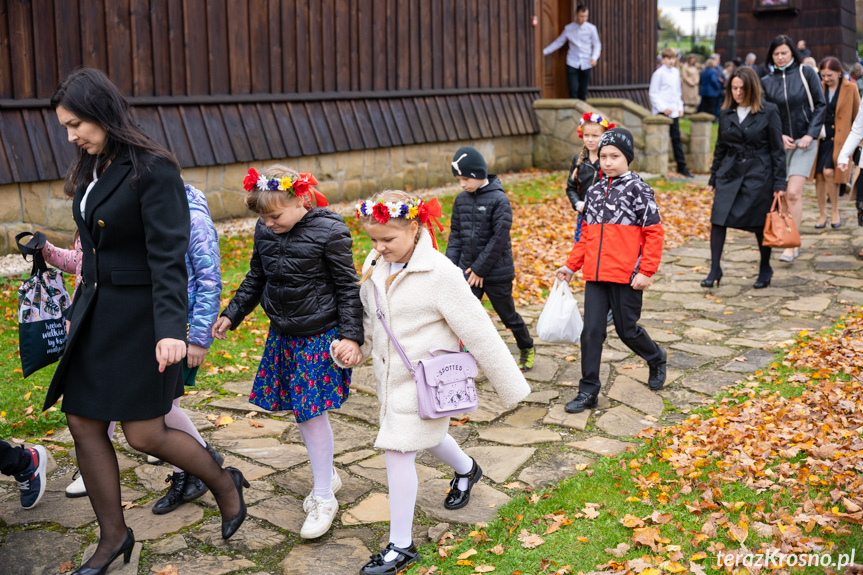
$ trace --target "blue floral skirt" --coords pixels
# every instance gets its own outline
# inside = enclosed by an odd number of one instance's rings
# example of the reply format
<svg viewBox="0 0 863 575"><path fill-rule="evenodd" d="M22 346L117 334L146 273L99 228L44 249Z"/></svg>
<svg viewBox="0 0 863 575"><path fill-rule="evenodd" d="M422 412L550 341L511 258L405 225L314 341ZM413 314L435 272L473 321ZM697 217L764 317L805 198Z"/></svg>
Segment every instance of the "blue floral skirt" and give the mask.
<svg viewBox="0 0 863 575"><path fill-rule="evenodd" d="M269 411L283 411L292 410L298 423L302 423L330 409L338 409L349 394L351 369L342 369L335 365L329 353L330 344L338 336L336 328L315 336L305 337L294 337L282 334L270 327L263 356L250 393L250 403Z"/></svg>

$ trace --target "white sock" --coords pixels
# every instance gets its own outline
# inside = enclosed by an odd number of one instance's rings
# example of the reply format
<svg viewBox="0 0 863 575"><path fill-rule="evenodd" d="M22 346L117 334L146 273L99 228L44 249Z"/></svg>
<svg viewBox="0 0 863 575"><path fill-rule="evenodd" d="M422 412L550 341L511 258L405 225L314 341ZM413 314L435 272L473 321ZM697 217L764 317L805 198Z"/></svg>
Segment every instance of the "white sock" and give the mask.
<svg viewBox="0 0 863 575"><path fill-rule="evenodd" d="M172 408L165 417L165 425L173 429L183 431L195 438L201 446L205 447L206 443L191 420L188 415L180 406L180 398L175 398L173 402ZM184 471L174 465L173 470L176 474Z"/></svg>
<svg viewBox="0 0 863 575"><path fill-rule="evenodd" d="M306 421L298 424L300 432L309 455L314 481L314 495L328 501L334 497L332 489L332 477L335 472L333 468L334 444L333 434L326 411Z"/></svg>
<svg viewBox="0 0 863 575"><path fill-rule="evenodd" d="M456 473L462 474L466 474L471 471L473 464L473 460L464 452L453 438L447 434L442 442L438 445L427 450L438 459L453 468ZM469 483L469 478L460 478L458 484L458 489L463 491L467 490Z"/></svg>
<svg viewBox="0 0 863 575"><path fill-rule="evenodd" d="M385 451L390 510L390 542L400 548L409 548L412 542L412 526L418 489L418 479L415 466L416 452L409 452ZM389 551L384 558L385 561L393 561L398 555L397 551Z"/></svg>

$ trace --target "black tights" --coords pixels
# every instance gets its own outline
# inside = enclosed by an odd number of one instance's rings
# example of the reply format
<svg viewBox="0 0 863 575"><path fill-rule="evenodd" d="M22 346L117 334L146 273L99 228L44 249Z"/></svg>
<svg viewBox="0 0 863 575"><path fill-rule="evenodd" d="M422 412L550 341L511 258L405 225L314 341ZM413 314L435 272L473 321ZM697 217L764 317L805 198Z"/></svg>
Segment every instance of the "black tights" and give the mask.
<svg viewBox="0 0 863 575"><path fill-rule="evenodd" d="M710 246L711 250L711 267L708 279L712 280L717 278L721 273L720 261L726 238L727 227L711 224ZM770 265L771 248L763 246L763 232L759 230L754 233L761 255L758 280L767 281L772 275L772 269Z"/></svg>
<svg viewBox="0 0 863 575"><path fill-rule="evenodd" d="M108 422L67 414L67 420L74 439L78 464L101 531L99 546L88 564L94 567L104 565L110 557L120 546L126 535L126 526L121 503L118 462L111 442L107 435ZM234 518L239 512L239 497L231 475L220 467L205 448L187 433L166 427L163 416L152 420L122 422L125 438L133 448L168 462L201 479L213 493L223 517L227 519Z"/></svg>

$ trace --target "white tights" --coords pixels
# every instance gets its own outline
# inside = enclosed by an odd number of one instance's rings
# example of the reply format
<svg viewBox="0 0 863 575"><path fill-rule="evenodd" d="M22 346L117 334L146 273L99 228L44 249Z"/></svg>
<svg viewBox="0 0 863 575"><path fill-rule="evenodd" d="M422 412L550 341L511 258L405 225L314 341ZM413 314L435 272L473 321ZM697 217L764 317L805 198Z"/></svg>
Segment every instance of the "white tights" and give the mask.
<svg viewBox="0 0 863 575"><path fill-rule="evenodd" d="M415 464L417 452L401 452L389 450L385 452L390 509L390 542L400 548L408 548L412 542L412 526L418 488L418 481ZM444 440L438 445L428 449L431 454L444 463L452 467L457 473L466 474L472 469L473 460L464 452L453 438L447 434ZM468 478L459 479L458 489L465 490L468 486ZM398 554L391 550L384 558L387 562L393 560Z"/></svg>
<svg viewBox="0 0 863 575"><path fill-rule="evenodd" d="M334 442L332 430L328 420L327 412L325 411L318 416L298 424L299 430L309 455L314 481L314 495L325 500L333 499L332 484L332 477L335 472L333 468Z"/></svg>

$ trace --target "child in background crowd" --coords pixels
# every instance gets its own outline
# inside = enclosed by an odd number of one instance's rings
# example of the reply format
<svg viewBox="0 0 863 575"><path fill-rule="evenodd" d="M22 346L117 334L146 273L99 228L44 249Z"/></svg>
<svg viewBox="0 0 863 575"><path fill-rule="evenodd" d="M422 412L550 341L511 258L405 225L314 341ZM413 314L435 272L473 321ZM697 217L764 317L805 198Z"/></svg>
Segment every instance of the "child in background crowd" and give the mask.
<svg viewBox="0 0 863 575"><path fill-rule="evenodd" d="M307 539L320 537L328 531L338 509L335 495L342 483L333 466L334 439L327 415L327 410L339 408L348 397L351 371L337 367L330 354L330 345L337 337L348 360L360 357L359 344L363 342L362 307L352 255L352 238L342 217L320 206L327 206L326 198L310 186L318 183L310 174L300 174L279 164L264 169L261 175L252 167L244 181L247 206L261 216L256 225L250 270L212 329L215 338L225 339L227 330L236 328L260 302L271 323L263 356L250 395L250 402L266 410L293 412L309 454L315 486L303 504L307 516L299 535Z"/></svg>
<svg viewBox="0 0 863 575"><path fill-rule="evenodd" d="M680 73L677 67L677 52L672 48L666 48L661 51L661 57L662 65L652 74L649 90L649 97L654 115L664 115L672 120L669 130L677 172L687 179L695 176L687 169L681 138L679 122L684 113L684 104L682 98Z"/></svg>
<svg viewBox="0 0 863 575"><path fill-rule="evenodd" d="M599 181L601 174L601 169L599 164L598 147L601 136L609 129L615 128L615 124L597 113L588 112L583 114L577 129L578 135L584 141L582 151L573 158L569 176L567 180L566 193L577 216L577 225L575 235L575 242L579 241L583 222L584 203L587 191L592 185Z"/></svg>
<svg viewBox="0 0 863 575"><path fill-rule="evenodd" d="M396 574L417 561L419 554L412 540L412 527L418 484L415 461L418 451L425 450L454 469L455 475L443 503L446 509L460 509L468 504L472 487L482 477L482 471L474 459L466 455L448 432L450 417L423 419L419 417L417 384L392 345L382 322L386 321L411 363L428 355L430 348L457 349L462 340L505 404L515 404L529 394L530 388L485 310L462 279L464 273L438 251L429 230L441 213L437 200L426 203L401 191L384 191L357 205L357 214L362 220L374 248L364 263L360 293L362 301L365 339L359 355L342 341L333 344L333 354L339 364L350 368L372 355L381 410L380 428L375 444L376 448L385 450L390 513L390 539L386 549L376 554L360 571L361 575ZM378 305L384 319L375 318Z"/></svg>
<svg viewBox="0 0 863 575"><path fill-rule="evenodd" d="M578 413L596 406L601 384L599 376L603 343L607 334L607 312L612 309L616 333L630 349L645 360L649 367L649 388L656 392L663 387L666 376L666 352L658 346L638 323L642 305L642 291L650 285L650 277L657 271L661 258L664 233L652 188L628 168L634 156L633 138L628 130L616 128L607 131L600 140L599 153L603 176L599 183L591 187L587 194L584 226L580 241L575 244L565 265L555 273L560 281L570 282L576 271L583 268L585 284L584 328L581 337L582 376L577 396L564 406L567 412Z"/></svg>
<svg viewBox="0 0 863 575"><path fill-rule="evenodd" d="M452 162L452 171L464 191L457 196L453 205L450 234L445 256L462 270L473 293L480 300L486 295L504 324L514 335L520 354L518 362L519 367L523 372L532 369L535 362L535 348L527 326L516 310L512 294L512 288L515 272L510 233L512 222L512 213L510 203L498 177L487 173L487 165L481 153L468 145L457 150Z"/></svg>

